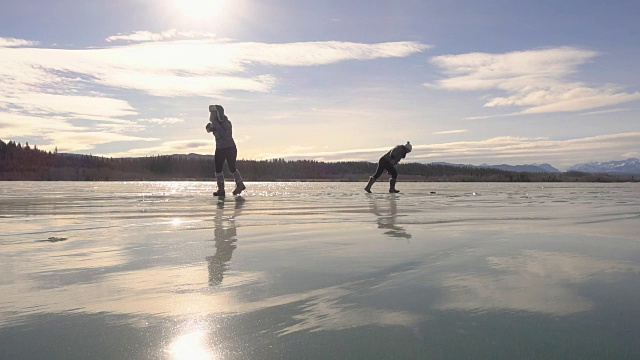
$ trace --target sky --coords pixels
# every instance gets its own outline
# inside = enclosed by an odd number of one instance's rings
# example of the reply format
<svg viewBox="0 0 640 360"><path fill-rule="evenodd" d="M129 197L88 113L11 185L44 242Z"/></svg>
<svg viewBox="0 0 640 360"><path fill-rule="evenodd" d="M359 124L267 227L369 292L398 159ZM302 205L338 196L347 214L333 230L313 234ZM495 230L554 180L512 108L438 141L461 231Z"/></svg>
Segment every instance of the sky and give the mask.
<svg viewBox="0 0 640 360"><path fill-rule="evenodd" d="M640 3L636 0L593 1L519 0L308 1L304 0L103 0L18 1L0 0L0 139L32 144L45 150L112 157L130 157L195 153L213 154L215 139L205 131L209 104L221 104L232 123L240 159L313 159L323 161L363 160L373 162L395 145L411 141L413 150L404 161L474 164L522 164L549 163L562 171L578 163L640 158Z"/></svg>

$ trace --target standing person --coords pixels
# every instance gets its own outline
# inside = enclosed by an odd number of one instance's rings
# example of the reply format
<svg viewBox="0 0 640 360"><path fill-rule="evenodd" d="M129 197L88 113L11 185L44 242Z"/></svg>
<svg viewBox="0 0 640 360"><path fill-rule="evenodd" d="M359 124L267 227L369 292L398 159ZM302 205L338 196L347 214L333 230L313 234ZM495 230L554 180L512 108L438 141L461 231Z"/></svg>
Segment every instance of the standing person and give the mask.
<svg viewBox="0 0 640 360"><path fill-rule="evenodd" d="M236 183L236 187L232 195L238 195L246 188L242 180L240 172L236 168L237 148L232 136L232 125L228 118L224 113L224 108L220 105L209 105L210 117L209 122L206 126L207 132L212 132L216 140L215 161L215 173L218 189L213 195L220 197L225 197L224 183L223 164L226 161Z"/></svg>
<svg viewBox="0 0 640 360"><path fill-rule="evenodd" d="M389 193L397 193L400 191L395 189L398 174L394 166L412 150L412 146L409 141L404 145L397 145L379 159L378 167L374 175L370 177L369 181L364 189L369 193L371 193L371 187L382 174L386 170L391 175Z"/></svg>

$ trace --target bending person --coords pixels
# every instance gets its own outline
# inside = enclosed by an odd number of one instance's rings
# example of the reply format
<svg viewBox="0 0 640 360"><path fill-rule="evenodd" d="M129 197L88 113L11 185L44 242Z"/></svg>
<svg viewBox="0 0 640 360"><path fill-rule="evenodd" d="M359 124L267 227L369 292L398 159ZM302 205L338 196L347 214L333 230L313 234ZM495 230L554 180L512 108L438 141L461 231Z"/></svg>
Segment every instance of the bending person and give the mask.
<svg viewBox="0 0 640 360"><path fill-rule="evenodd" d="M209 105L210 117L209 122L206 126L207 132L212 132L215 138L216 143L215 158L215 173L218 189L213 194L214 196L225 197L223 166L226 161L236 183L236 187L232 195L237 195L246 189L240 173L236 168L237 148L232 136L232 125L228 118L224 113L224 108L220 105Z"/></svg>
<svg viewBox="0 0 640 360"><path fill-rule="evenodd" d="M371 176L368 183L364 189L371 194L371 187L382 174L386 170L391 175L389 193L398 193L399 191L395 187L398 175L394 165L398 164L401 159L405 158L408 153L412 151L412 146L409 141L404 145L398 145L382 156L379 160L378 166L375 174Z"/></svg>

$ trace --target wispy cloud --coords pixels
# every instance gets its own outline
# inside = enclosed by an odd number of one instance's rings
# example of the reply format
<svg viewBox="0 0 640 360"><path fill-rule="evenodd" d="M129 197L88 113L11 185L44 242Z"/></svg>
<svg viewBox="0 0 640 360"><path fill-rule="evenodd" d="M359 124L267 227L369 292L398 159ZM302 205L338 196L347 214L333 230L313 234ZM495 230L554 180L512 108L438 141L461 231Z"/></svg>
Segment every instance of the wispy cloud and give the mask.
<svg viewBox="0 0 640 360"><path fill-rule="evenodd" d="M176 29L173 29L157 33L146 31L138 31L127 34L120 34L107 37L106 42L122 41L135 42L159 41L180 38L199 38L204 39L211 38L215 38L216 34L212 33L191 31L179 31Z"/></svg>
<svg viewBox="0 0 640 360"><path fill-rule="evenodd" d="M144 119L139 119L140 122L143 122L150 123L158 125L164 125L181 123L185 121L184 119L174 118L142 118Z"/></svg>
<svg viewBox="0 0 640 360"><path fill-rule="evenodd" d="M159 139L134 136L122 134L115 131L107 129L97 129L90 127L73 125L70 121L60 117L48 117L28 116L11 113L0 112L0 139L10 139L16 137L22 137L29 136L43 139L45 143L39 143L38 146L46 150L53 150L56 146L59 151L64 151L68 152L94 149L96 145L110 143L116 141L154 141ZM127 126L130 124L111 124L114 126Z"/></svg>
<svg viewBox="0 0 640 360"><path fill-rule="evenodd" d="M468 131L465 129L458 129L456 130L451 130L436 132L433 133L435 134L448 134L463 133Z"/></svg>
<svg viewBox="0 0 640 360"><path fill-rule="evenodd" d="M59 136L60 140L73 140L64 145L70 151L90 149L108 139L115 141L142 139L138 136L127 137L126 133L140 130L151 125L165 126L183 121L174 117L133 119L140 111L129 102L142 96L181 97L199 96L221 98L228 91L271 92L279 81L274 75L256 70L256 64L285 67L326 65L351 60L366 60L380 58L403 57L421 52L431 46L415 42L395 42L372 44L344 42L308 42L277 44L241 42L213 39L214 34L172 31L160 33L140 32L109 37L109 41L123 40L143 42L102 48L68 49L0 46L0 110L14 119L17 114L32 122L42 118L54 118L73 124L92 122L91 129L104 131L104 136L93 145L81 141L66 133ZM4 137L28 136L41 137L37 127L20 128L14 126L3 129ZM26 40L2 38L0 44L25 46L35 44ZM173 148L159 147L150 149L164 152ZM80 127L74 127L71 131L84 132ZM46 139L57 138L52 132Z"/></svg>
<svg viewBox="0 0 640 360"><path fill-rule="evenodd" d="M0 48L0 56L6 64L0 70L0 84L4 89L11 88L10 94L30 92L63 92L68 96L96 85L100 85L115 89L130 89L157 96L218 96L226 91L235 90L258 92L269 92L278 80L271 74L252 74L248 67L253 64L265 64L279 66L304 66L325 65L350 60L365 60L377 58L402 57L417 53L430 46L415 42L402 42L371 44L340 42L318 42L277 44L255 43L222 43L208 39L198 40L162 41L105 48L76 50L33 48Z"/></svg>
<svg viewBox="0 0 640 360"><path fill-rule="evenodd" d="M595 160L607 160L620 158L627 152L637 148L637 144L640 140L640 132L603 135L563 140L556 140L544 138L509 137L499 137L478 141L455 142L429 145L415 146L412 157L418 161L424 161L432 159L434 161L450 161L476 163L488 161L529 163L550 162L561 169L582 161L581 159L587 158Z"/></svg>
<svg viewBox="0 0 640 360"><path fill-rule="evenodd" d="M585 158L592 160L605 161L624 158L628 155L636 153L637 145L640 141L640 131L630 133L612 134L564 140L556 140L544 138L510 137L496 137L483 140L451 142L425 145L413 144L413 152L407 156L406 162L421 162L425 163L442 161L446 162L479 164L484 162L503 163L534 163L549 162L560 169L583 162ZM286 151L268 154L265 158L305 159L313 159L323 161L367 161L374 162L390 148L366 148L336 151L325 151L313 152L309 151L294 153Z"/></svg>
<svg viewBox="0 0 640 360"><path fill-rule="evenodd" d="M302 146L290 146L280 152L265 153L260 156L261 159L269 159L280 158L296 160L297 159L312 159L320 161L353 161L372 160L376 155L381 156L379 153L389 151L389 147L370 148L346 150L334 151L306 151L295 151L295 149L306 149Z"/></svg>
<svg viewBox="0 0 640 360"><path fill-rule="evenodd" d="M215 143L212 139L208 141L204 140L181 140L165 142L155 146L137 148L122 152L112 152L108 154L98 154L101 155L116 157L137 157L161 155L182 154L196 153L199 154L213 154L215 147Z"/></svg>
<svg viewBox="0 0 640 360"><path fill-rule="evenodd" d="M0 37L0 47L13 47L30 46L34 46L39 44L39 42L37 41L33 41L21 39L2 37Z"/></svg>
<svg viewBox="0 0 640 360"><path fill-rule="evenodd" d="M615 109L610 109L598 111L595 111L583 113L580 115L595 115L612 113L629 111L631 109L627 108L613 108Z"/></svg>
<svg viewBox="0 0 640 360"><path fill-rule="evenodd" d="M498 90L503 92L506 96L492 96L483 106L490 108L514 107L523 109L509 115L578 111L609 106L626 102L640 100L640 92L624 93L618 85L591 85L573 80L578 72L578 67L590 61L599 54L595 51L571 47L554 48L513 52L501 54L473 53L457 55L446 55L433 57L430 62L440 68L445 77L434 84L425 84L425 86L454 90Z"/></svg>
<svg viewBox="0 0 640 360"><path fill-rule="evenodd" d="M126 101L107 97L56 94L33 92L23 93L13 92L8 89L9 94L0 95L0 105L4 101L5 108L9 103L13 109L22 109L31 114L54 114L67 117L101 121L124 122L124 120L117 118L125 116L136 115L137 111Z"/></svg>

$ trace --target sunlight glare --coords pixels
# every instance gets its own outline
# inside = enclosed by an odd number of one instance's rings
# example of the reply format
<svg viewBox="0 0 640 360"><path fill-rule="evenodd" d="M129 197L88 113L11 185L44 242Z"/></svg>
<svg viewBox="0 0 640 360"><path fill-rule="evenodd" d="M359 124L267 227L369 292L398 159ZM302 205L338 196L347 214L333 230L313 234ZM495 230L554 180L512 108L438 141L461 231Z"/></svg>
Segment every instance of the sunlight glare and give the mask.
<svg viewBox="0 0 640 360"><path fill-rule="evenodd" d="M173 2L178 10L183 16L196 19L205 19L218 17L219 14L223 11L222 6L222 0L174 0Z"/></svg>
<svg viewBox="0 0 640 360"><path fill-rule="evenodd" d="M204 330L197 330L192 332L182 335L175 340L170 346L167 352L171 355L171 359L180 360L212 360L216 358L214 352L208 347L207 340L207 335Z"/></svg>

